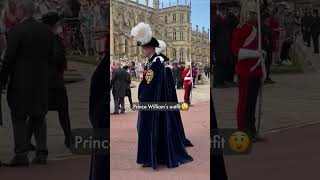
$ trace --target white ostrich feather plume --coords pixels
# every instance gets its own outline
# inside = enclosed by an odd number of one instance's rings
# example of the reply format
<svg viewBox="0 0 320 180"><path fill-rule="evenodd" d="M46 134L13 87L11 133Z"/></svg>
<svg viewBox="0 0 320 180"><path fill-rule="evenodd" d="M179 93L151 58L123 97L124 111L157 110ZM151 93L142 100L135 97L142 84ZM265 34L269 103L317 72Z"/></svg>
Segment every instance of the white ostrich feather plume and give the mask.
<svg viewBox="0 0 320 180"><path fill-rule="evenodd" d="M152 38L152 31L149 24L146 24L142 22L141 22L131 30L131 36L133 36L136 41L141 43L141 45L142 45L146 44L150 42Z"/></svg>
<svg viewBox="0 0 320 180"><path fill-rule="evenodd" d="M155 49L157 54L159 54L164 51L166 50L167 45L164 41L160 40L157 40L159 44L159 45L160 46Z"/></svg>

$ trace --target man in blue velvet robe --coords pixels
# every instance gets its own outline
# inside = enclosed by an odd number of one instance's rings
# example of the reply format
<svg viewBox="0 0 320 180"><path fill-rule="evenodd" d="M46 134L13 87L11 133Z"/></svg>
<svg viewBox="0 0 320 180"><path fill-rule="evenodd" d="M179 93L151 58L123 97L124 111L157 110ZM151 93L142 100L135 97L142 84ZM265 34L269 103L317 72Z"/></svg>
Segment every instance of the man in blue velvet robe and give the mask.
<svg viewBox="0 0 320 180"><path fill-rule="evenodd" d="M151 167L155 170L158 165L165 165L169 168L173 168L193 160L186 150L187 140L184 135L182 124L179 111L139 111L137 127L138 133L138 148L137 163L142 165L144 167ZM159 55L155 52L155 48L159 46L158 41L153 37L147 36L152 34L149 25L140 22L133 30L131 34L132 34L140 47L142 45L143 55L149 59L146 63L143 79L139 85L138 94L139 102L147 102L156 104L162 102L176 102L175 97L177 95L172 93L173 89L172 78L172 72L167 70L163 62L165 59L163 55Z"/></svg>

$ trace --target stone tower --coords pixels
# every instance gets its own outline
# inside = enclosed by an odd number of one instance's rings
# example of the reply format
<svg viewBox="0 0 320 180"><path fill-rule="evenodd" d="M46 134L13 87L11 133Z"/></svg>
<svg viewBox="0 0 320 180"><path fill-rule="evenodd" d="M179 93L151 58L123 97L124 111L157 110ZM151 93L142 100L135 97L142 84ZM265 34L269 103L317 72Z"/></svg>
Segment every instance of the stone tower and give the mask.
<svg viewBox="0 0 320 180"><path fill-rule="evenodd" d="M159 9L160 4L159 0L153 0L153 8L155 9Z"/></svg>

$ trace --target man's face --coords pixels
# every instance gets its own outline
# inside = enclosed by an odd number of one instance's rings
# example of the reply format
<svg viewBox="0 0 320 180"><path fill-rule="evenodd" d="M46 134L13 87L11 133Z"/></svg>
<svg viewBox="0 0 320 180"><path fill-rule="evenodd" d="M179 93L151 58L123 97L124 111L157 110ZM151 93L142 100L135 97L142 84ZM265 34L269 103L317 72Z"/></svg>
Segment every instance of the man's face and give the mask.
<svg viewBox="0 0 320 180"><path fill-rule="evenodd" d="M142 47L143 52L143 56L148 58L149 57L154 54L155 50L155 48L153 47L145 46L147 47Z"/></svg>

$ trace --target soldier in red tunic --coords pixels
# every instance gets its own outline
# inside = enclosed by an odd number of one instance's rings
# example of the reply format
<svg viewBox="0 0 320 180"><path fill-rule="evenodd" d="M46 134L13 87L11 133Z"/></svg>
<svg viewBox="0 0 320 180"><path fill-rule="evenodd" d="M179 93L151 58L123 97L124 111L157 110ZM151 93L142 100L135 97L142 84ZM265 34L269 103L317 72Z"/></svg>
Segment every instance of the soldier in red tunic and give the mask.
<svg viewBox="0 0 320 180"><path fill-rule="evenodd" d="M255 125L255 109L259 90L265 78L264 52L258 49L258 45L259 37L258 39L257 20L257 6L255 1L246 1L242 4L241 13L241 25L233 32L232 43L232 51L233 55L238 57L238 61L236 67L236 73L238 77L239 87L239 98L237 110L237 121L238 129L246 131L251 134L252 138L255 139L257 134L257 131Z"/></svg>
<svg viewBox="0 0 320 180"><path fill-rule="evenodd" d="M184 87L185 91L184 96L184 102L190 105L191 104L190 99L191 91L193 86L193 82L192 73L190 69L191 68L191 64L189 63L188 62L187 67L183 72L182 75L184 82Z"/></svg>

